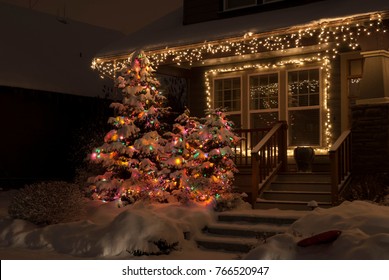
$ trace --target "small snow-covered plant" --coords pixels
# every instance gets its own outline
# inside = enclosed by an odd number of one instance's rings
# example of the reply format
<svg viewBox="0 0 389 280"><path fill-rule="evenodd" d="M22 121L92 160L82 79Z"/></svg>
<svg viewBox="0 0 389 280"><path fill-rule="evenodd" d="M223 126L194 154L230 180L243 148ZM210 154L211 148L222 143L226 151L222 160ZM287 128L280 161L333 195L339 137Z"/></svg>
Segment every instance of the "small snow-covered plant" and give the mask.
<svg viewBox="0 0 389 280"><path fill-rule="evenodd" d="M143 255L147 256L156 255L168 255L173 251L177 251L178 249L178 242L171 243L171 244L166 241L166 240L161 239L157 241L152 242L155 244L159 251L157 252L146 252L139 250L131 251L127 250L127 252L134 256L143 256Z"/></svg>
<svg viewBox="0 0 389 280"><path fill-rule="evenodd" d="M225 194L224 194L214 201L213 208L215 211L220 212L241 208L251 209L251 205L250 205L246 202L243 200L245 194L244 195L236 193L227 193Z"/></svg>
<svg viewBox="0 0 389 280"><path fill-rule="evenodd" d="M388 194L389 178L389 174L385 173L362 173L354 176L346 190L342 194L341 200L351 200L349 201L358 200L369 200L378 203L382 203L386 194Z"/></svg>
<svg viewBox="0 0 389 280"><path fill-rule="evenodd" d="M74 221L80 219L84 209L84 197L77 185L61 181L52 181L50 182L45 182L28 185L16 193L12 200L8 210L9 215L13 218L26 220L38 225L47 225Z"/></svg>

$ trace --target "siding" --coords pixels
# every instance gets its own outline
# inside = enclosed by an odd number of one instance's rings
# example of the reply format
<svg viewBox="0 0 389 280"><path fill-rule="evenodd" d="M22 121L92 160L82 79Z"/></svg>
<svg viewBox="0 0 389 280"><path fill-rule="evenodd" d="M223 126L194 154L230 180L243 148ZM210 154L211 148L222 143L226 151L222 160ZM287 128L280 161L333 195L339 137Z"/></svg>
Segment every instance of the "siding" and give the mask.
<svg viewBox="0 0 389 280"><path fill-rule="evenodd" d="M40 180L72 180L77 165L81 164L91 149L93 138L98 141L100 146L103 142L102 134L108 132L107 121L112 112L109 108L111 101L103 99L17 88L0 86L0 125L2 129L2 137L0 137L1 154L0 169L0 187L19 187L25 184Z"/></svg>
<svg viewBox="0 0 389 280"><path fill-rule="evenodd" d="M218 19L219 4L219 2L223 0L184 0L184 19L183 24L191 24L199 22L208 21Z"/></svg>
<svg viewBox="0 0 389 280"><path fill-rule="evenodd" d="M289 0L278 2L270 3L265 5L261 5L228 11L223 11L223 4L224 0L184 0L184 14L183 25L191 24L208 21L246 15L256 13L292 7L311 3L325 0Z"/></svg>

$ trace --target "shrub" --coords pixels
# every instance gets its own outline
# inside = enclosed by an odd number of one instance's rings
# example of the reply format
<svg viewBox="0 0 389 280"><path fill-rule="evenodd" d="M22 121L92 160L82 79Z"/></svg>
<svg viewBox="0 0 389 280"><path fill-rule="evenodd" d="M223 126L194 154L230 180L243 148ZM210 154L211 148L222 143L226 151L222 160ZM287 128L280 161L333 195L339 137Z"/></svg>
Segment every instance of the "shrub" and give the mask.
<svg viewBox="0 0 389 280"><path fill-rule="evenodd" d="M32 184L26 186L15 194L8 209L9 215L14 218L26 220L38 225L45 225L75 221L81 218L84 210L84 197L77 185L61 181L52 181Z"/></svg>
<svg viewBox="0 0 389 280"><path fill-rule="evenodd" d="M389 174L385 173L368 173L364 174L358 174L353 177L351 182L342 195L342 200L347 200L351 201L356 200L369 200L378 203L382 203L385 197L389 191Z"/></svg>

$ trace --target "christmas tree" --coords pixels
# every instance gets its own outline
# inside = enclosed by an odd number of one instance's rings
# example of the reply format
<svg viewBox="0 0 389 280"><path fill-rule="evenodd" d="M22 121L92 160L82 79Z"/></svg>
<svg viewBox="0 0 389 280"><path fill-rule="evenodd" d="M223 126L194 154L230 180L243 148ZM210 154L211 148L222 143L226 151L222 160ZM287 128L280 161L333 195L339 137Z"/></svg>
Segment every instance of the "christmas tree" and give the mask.
<svg viewBox="0 0 389 280"><path fill-rule="evenodd" d="M184 113L177 118L172 131L166 134L169 138L165 151L169 156L164 162L166 172L170 176L165 180L166 187L179 201L187 201L191 199L191 194L192 190L190 184L191 169L190 166L192 162L193 154L194 150L193 145L193 141L189 140L190 136L199 126L200 124L196 118L189 116L189 111L187 108Z"/></svg>
<svg viewBox="0 0 389 280"><path fill-rule="evenodd" d="M173 193L179 200L184 201L192 200L199 201L207 201L224 198L232 193L232 185L235 171L237 172L233 159L234 153L231 147L237 144L240 139L232 131L232 122L228 121L223 109L206 110L206 117L199 122L196 118L190 117L188 111L177 118L173 133L170 134L169 148L167 152L170 156L166 164L170 169L170 176L169 180L170 188L174 189Z"/></svg>
<svg viewBox="0 0 389 280"><path fill-rule="evenodd" d="M130 57L126 66L121 70L116 82L118 88L122 90L123 98L121 103L115 102L111 104L116 116L109 118L109 122L114 128L106 134L103 145L95 149L91 156L93 161L100 162L106 167L106 173L96 177L96 195L101 199L112 200L118 198L132 202L141 198L146 198L161 201L165 200L166 193L163 187L165 178L161 163L165 156L164 152L166 141L164 134L167 129L166 125L160 120L169 112L169 108L164 107L164 97L158 90L159 82L153 75L154 71L148 59L143 52L136 52Z"/></svg>
<svg viewBox="0 0 389 280"><path fill-rule="evenodd" d="M192 195L198 200L208 200L212 198L218 199L224 196L232 193L232 186L235 174L237 169L233 160L234 154L232 149L241 139L232 131L233 123L228 120L223 109L207 109L206 116L198 127L191 134L188 140L194 147L193 155L190 166L192 177L197 180L191 180Z"/></svg>

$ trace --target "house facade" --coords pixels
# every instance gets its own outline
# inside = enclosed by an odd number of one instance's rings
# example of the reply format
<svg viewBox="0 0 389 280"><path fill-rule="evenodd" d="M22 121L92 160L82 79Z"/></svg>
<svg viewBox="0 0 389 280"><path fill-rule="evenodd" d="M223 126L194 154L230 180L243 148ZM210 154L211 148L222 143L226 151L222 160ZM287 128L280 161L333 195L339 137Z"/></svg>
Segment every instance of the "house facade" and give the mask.
<svg viewBox="0 0 389 280"><path fill-rule="evenodd" d="M134 50L143 49L157 68L157 73L187 81L187 105L193 114L201 116L206 108L227 107L229 117L235 124L237 129L256 129L273 126L280 121L288 123L287 144L291 152L296 146L312 146L317 154L326 153L342 134L354 126L361 107L387 106L389 94L389 2L382 0L362 1L342 0L301 1L271 0L183 0L183 9L175 12L121 41L115 42L100 52L93 61L93 66L104 76L113 77ZM247 142L248 149L252 149L257 143L253 140ZM360 142L367 136L360 132ZM360 122L367 123L363 117Z"/></svg>

